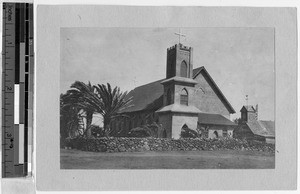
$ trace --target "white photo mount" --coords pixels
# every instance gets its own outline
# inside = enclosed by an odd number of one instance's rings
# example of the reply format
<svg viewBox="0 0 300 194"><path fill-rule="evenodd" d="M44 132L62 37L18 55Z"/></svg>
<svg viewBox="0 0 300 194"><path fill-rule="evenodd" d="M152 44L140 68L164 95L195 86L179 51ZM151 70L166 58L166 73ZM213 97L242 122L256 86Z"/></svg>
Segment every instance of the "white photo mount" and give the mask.
<svg viewBox="0 0 300 194"><path fill-rule="evenodd" d="M116 6L86 6L80 5L50 6L44 5L37 8L37 39L36 94L35 98L36 104L36 146L37 150L36 159L37 190L182 190L258 190L295 189L297 181L296 173L297 141L297 108L296 104L297 90L297 41L296 8L268 8L234 7L150 7ZM214 170L210 169L200 170L193 169L189 170L60 170L59 131L60 57L60 29L64 27L194 27L269 27L275 29L275 60L276 82L275 89L276 155L275 169L235 170Z"/></svg>

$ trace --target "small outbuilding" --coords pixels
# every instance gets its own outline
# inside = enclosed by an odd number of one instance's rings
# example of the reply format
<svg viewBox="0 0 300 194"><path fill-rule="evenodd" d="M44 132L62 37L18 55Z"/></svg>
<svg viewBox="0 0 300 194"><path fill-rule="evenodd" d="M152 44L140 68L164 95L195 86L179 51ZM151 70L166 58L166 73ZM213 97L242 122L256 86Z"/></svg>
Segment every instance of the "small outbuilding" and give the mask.
<svg viewBox="0 0 300 194"><path fill-rule="evenodd" d="M239 123L237 128L234 131L234 137L242 139L253 140L263 141L263 142L275 144L275 123L274 121L270 121L258 120L258 106L257 104L255 109L253 106L243 106L241 110L240 109L241 115L241 119Z"/></svg>

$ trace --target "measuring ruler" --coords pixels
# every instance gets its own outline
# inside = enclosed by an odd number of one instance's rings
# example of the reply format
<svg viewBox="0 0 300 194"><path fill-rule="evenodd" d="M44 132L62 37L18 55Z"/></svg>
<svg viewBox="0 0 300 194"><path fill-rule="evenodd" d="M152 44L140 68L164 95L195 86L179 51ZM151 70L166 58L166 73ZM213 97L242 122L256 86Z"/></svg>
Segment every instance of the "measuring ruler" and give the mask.
<svg viewBox="0 0 300 194"><path fill-rule="evenodd" d="M32 112L33 108L33 73L34 61L33 38L33 4L27 3L3 3L3 29L2 46L2 101L2 177L20 177L30 175L31 170L32 140L32 128L33 116Z"/></svg>

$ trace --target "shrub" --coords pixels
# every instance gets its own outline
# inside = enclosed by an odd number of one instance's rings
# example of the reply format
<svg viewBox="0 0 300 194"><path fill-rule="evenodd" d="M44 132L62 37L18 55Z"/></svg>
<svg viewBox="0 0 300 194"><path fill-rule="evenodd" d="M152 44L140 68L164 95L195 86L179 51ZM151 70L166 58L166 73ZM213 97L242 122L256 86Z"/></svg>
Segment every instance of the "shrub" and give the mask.
<svg viewBox="0 0 300 194"><path fill-rule="evenodd" d="M154 122L153 123L144 125L140 127L132 128L128 134L129 137L154 137L156 138L162 135L163 129L161 126Z"/></svg>
<svg viewBox="0 0 300 194"><path fill-rule="evenodd" d="M146 137L150 137L150 133L149 132L146 128L141 127L137 127L132 129L131 129L129 133L128 134L129 137L139 137L141 138Z"/></svg>
<svg viewBox="0 0 300 194"><path fill-rule="evenodd" d="M191 129L187 127L183 127L185 128L182 128L180 136L182 137L180 138L198 138L202 136L196 132L197 131Z"/></svg>
<svg viewBox="0 0 300 194"><path fill-rule="evenodd" d="M98 137L105 137L105 133L103 129L104 128L99 127L101 126L94 125L89 126L91 127L91 130L92 136L97 138Z"/></svg>

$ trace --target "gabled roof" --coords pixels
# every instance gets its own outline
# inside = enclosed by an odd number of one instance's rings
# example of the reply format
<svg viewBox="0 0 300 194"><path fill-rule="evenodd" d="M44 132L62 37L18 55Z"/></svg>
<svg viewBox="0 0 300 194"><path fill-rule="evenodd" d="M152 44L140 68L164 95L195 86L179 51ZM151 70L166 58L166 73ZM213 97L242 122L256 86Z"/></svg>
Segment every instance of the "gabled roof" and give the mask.
<svg viewBox="0 0 300 194"><path fill-rule="evenodd" d="M224 95L220 89L212 78L207 71L204 66L202 66L193 70L193 79L195 79L201 72L202 70L207 76L207 77L212 84L215 90L214 90L221 99L224 104L229 112L232 114L236 112Z"/></svg>
<svg viewBox="0 0 300 194"><path fill-rule="evenodd" d="M198 116L198 122L201 124L205 124L222 125L233 126L237 126L237 124L236 124L225 117L219 114L202 113L199 113Z"/></svg>
<svg viewBox="0 0 300 194"><path fill-rule="evenodd" d="M127 98L133 97L132 98L132 106L128 107L120 112L130 112L141 111L145 109L153 110L157 110L163 106L163 100L162 96L164 91L163 85L160 83L165 79L162 79L157 81L144 85L138 87L133 90L132 90L127 94Z"/></svg>
<svg viewBox="0 0 300 194"><path fill-rule="evenodd" d="M255 112L256 111L254 107L251 105L245 106L245 105L241 108L240 112L244 111L251 112Z"/></svg>
<svg viewBox="0 0 300 194"><path fill-rule="evenodd" d="M163 106L163 100L162 96L164 91L163 84L162 86L161 82L167 79L162 79L157 81L146 84L138 87L132 90L128 93L127 98L132 97L132 106L128 107L120 112L132 112L146 110L146 109L157 110ZM219 96L230 113L235 113L235 111L231 105L225 97L219 88L208 73L204 67L203 66L193 70L193 79L194 79L199 75L201 71L205 71L204 72L215 88L215 90L219 95Z"/></svg>
<svg viewBox="0 0 300 194"><path fill-rule="evenodd" d="M254 121L246 123L250 130L255 134L260 136L269 137L275 137L275 125L274 121Z"/></svg>

